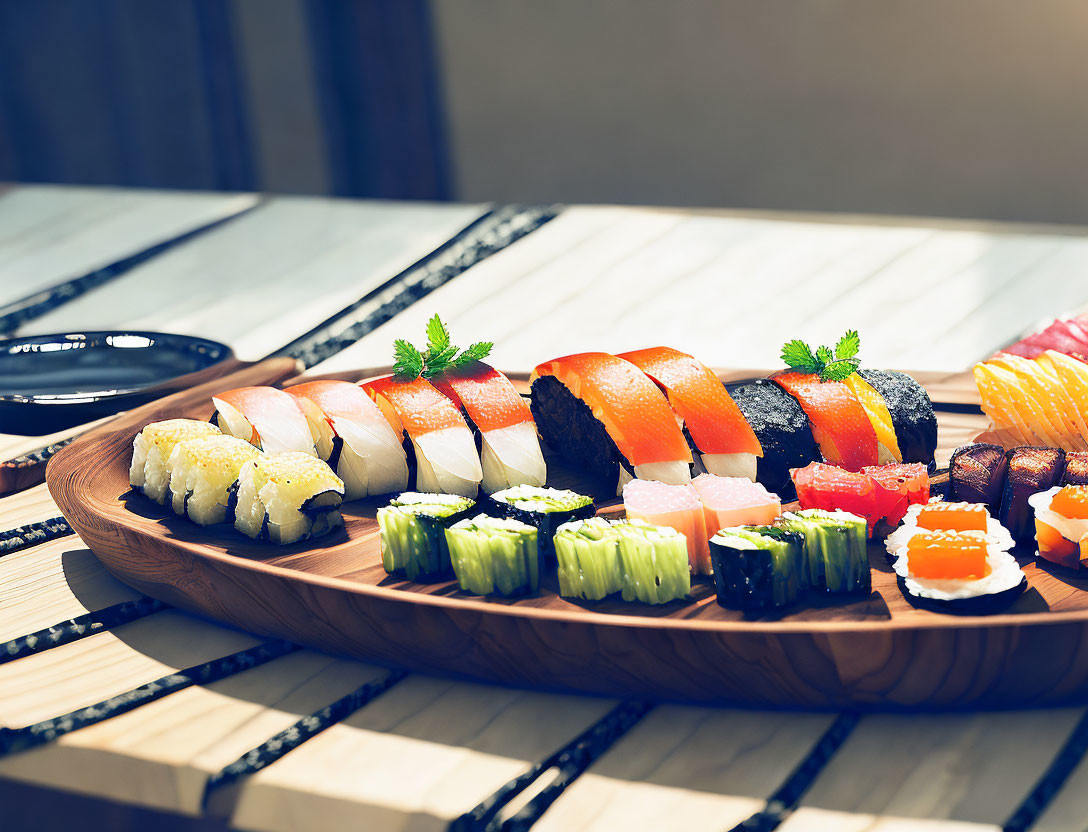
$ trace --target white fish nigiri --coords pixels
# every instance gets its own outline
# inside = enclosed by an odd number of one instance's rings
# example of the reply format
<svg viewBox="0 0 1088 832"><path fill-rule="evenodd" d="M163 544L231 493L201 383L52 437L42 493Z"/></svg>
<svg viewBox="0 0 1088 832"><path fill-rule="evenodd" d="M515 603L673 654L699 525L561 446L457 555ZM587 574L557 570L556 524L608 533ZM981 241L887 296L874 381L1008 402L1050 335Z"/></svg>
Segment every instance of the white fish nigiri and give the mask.
<svg viewBox="0 0 1088 832"><path fill-rule="evenodd" d="M401 440L373 400L357 385L346 381L320 380L287 387L285 392L295 397L304 412L315 439L319 456L330 464L345 484L345 500L357 499L370 495L404 491L408 486L409 474L406 455Z"/></svg>
<svg viewBox="0 0 1088 832"><path fill-rule="evenodd" d="M318 456L313 435L303 411L294 397L277 388L261 386L239 388L221 393L211 399L217 410L213 422L225 433L247 441L267 453L300 452Z"/></svg>

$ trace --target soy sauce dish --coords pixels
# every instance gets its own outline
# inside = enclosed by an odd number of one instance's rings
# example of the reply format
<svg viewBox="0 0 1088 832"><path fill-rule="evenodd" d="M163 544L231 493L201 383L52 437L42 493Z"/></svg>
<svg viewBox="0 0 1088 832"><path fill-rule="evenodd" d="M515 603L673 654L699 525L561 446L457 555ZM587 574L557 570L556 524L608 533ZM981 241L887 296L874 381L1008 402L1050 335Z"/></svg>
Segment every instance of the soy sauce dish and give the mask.
<svg viewBox="0 0 1088 832"><path fill-rule="evenodd" d="M128 409L160 396L172 380L207 368L232 357L232 351L224 344L196 337L141 331L99 331L32 336L0 341L0 433L39 435L54 432Z"/></svg>

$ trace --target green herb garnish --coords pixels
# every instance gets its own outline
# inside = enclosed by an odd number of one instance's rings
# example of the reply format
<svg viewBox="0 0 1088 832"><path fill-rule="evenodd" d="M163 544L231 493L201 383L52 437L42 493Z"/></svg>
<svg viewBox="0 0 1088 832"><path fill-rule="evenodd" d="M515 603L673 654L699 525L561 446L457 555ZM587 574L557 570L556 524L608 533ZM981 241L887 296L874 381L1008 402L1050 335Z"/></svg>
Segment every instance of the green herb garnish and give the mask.
<svg viewBox="0 0 1088 832"><path fill-rule="evenodd" d="M857 330L849 330L840 339L833 350L826 346L820 346L814 352L809 344L799 340L788 341L783 347L780 357L790 368L799 372L818 375L822 381L843 381L858 369L860 361L856 356L860 346L860 338Z"/></svg>
<svg viewBox="0 0 1088 832"><path fill-rule="evenodd" d="M458 369L486 357L494 346L493 342L476 342L463 351L452 344L448 330L436 313L428 322L426 327L427 349L422 352L410 343L402 339L394 340L394 373L398 380L409 381L421 376L431 378L453 369Z"/></svg>

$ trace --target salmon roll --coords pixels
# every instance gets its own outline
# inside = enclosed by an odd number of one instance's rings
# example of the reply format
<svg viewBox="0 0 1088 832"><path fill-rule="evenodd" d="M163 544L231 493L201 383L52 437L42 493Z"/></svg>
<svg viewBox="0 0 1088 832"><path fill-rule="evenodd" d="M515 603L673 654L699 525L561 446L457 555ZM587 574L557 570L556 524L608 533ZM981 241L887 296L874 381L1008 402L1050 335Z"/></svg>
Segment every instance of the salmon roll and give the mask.
<svg viewBox="0 0 1088 832"><path fill-rule="evenodd" d="M876 465L878 461L878 444L875 430L865 410L849 386L840 381L823 381L817 374L786 371L773 375L771 379L796 399L808 417L814 438L822 455L827 462L852 471L860 471L863 467Z"/></svg>
<svg viewBox="0 0 1088 832"><path fill-rule="evenodd" d="M757 460L764 454L759 439L716 374L690 355L668 347L655 347L617 355L638 367L661 388L674 411L699 458L703 470L711 474L726 477L744 477L755 481L757 474Z"/></svg>
<svg viewBox="0 0 1088 832"><path fill-rule="evenodd" d="M631 363L604 353L582 353L553 360L537 366L531 376L531 409L541 435L548 444L572 463L597 475L619 494L625 483L635 478L679 485L690 483L692 457L687 441L663 393L644 373Z"/></svg>
<svg viewBox="0 0 1088 832"><path fill-rule="evenodd" d="M272 455L265 454L244 464L240 470L235 521L235 528L249 537L279 544L287 544L324 535L343 525L340 509L344 492L344 483L326 463L309 454L298 452L286 452Z"/></svg>
<svg viewBox="0 0 1088 832"><path fill-rule="evenodd" d="M220 430L212 424L198 420L186 419L173 419L152 423L144 427L133 440L133 452L130 467L130 486L161 505L165 504L171 476L170 461L172 452L178 444L188 440L221 434Z"/></svg>
<svg viewBox="0 0 1088 832"><path fill-rule="evenodd" d="M247 441L266 453L299 452L317 456L314 437L304 414L295 397L279 389L266 386L240 388L223 392L212 398L216 411L211 420L224 433Z"/></svg>
<svg viewBox="0 0 1088 832"><path fill-rule="evenodd" d="M546 483L547 471L530 407L506 376L483 362L476 361L466 367L448 372L432 380L433 384L462 410L470 427L479 438L479 449L483 475L481 486L485 493L490 494L515 486L523 485L539 487Z"/></svg>
<svg viewBox="0 0 1088 832"><path fill-rule="evenodd" d="M459 408L422 376L409 381L399 381L390 375L362 383L361 387L377 404L397 435L408 437L414 450L415 474L415 487L418 492L454 494L475 499L484 474L473 436Z"/></svg>
<svg viewBox="0 0 1088 832"><path fill-rule="evenodd" d="M757 460L757 481L773 492L787 499L795 493L790 471L821 459L820 451L814 439L808 417L794 398L770 380L761 379L735 387L732 391L732 398L759 439L764 455Z"/></svg>
<svg viewBox="0 0 1088 832"><path fill-rule="evenodd" d="M261 452L247 442L232 436L213 435L181 442L175 446L169 461L170 477L168 493L173 511L180 516L186 516L201 526L225 522L233 523L240 473L243 466L261 456Z"/></svg>
<svg viewBox="0 0 1088 832"><path fill-rule="evenodd" d="M401 440L375 403L358 385L346 381L320 380L287 387L284 392L294 397L305 415L320 458L327 462L345 484L345 500L354 500L368 496L402 491L407 488L409 476L406 454Z"/></svg>

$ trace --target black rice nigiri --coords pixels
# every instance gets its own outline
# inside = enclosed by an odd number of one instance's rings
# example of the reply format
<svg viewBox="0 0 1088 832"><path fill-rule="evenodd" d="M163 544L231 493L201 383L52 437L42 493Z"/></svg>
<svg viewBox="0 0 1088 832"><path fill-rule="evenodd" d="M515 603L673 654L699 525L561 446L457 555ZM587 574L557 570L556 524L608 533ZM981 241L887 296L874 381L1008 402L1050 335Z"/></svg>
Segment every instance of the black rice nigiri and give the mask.
<svg viewBox="0 0 1088 832"><path fill-rule="evenodd" d="M858 371L862 378L880 394L888 408L904 463L916 462L929 465L933 460L937 444L937 422L932 403L926 390L911 376L899 372L874 369L863 369Z"/></svg>
<svg viewBox="0 0 1088 832"><path fill-rule="evenodd" d="M731 389L731 395L762 445L764 455L757 461L757 480L769 490L785 497L794 491L789 469L802 467L823 458L814 439L808 418L796 400L771 380L761 379Z"/></svg>

